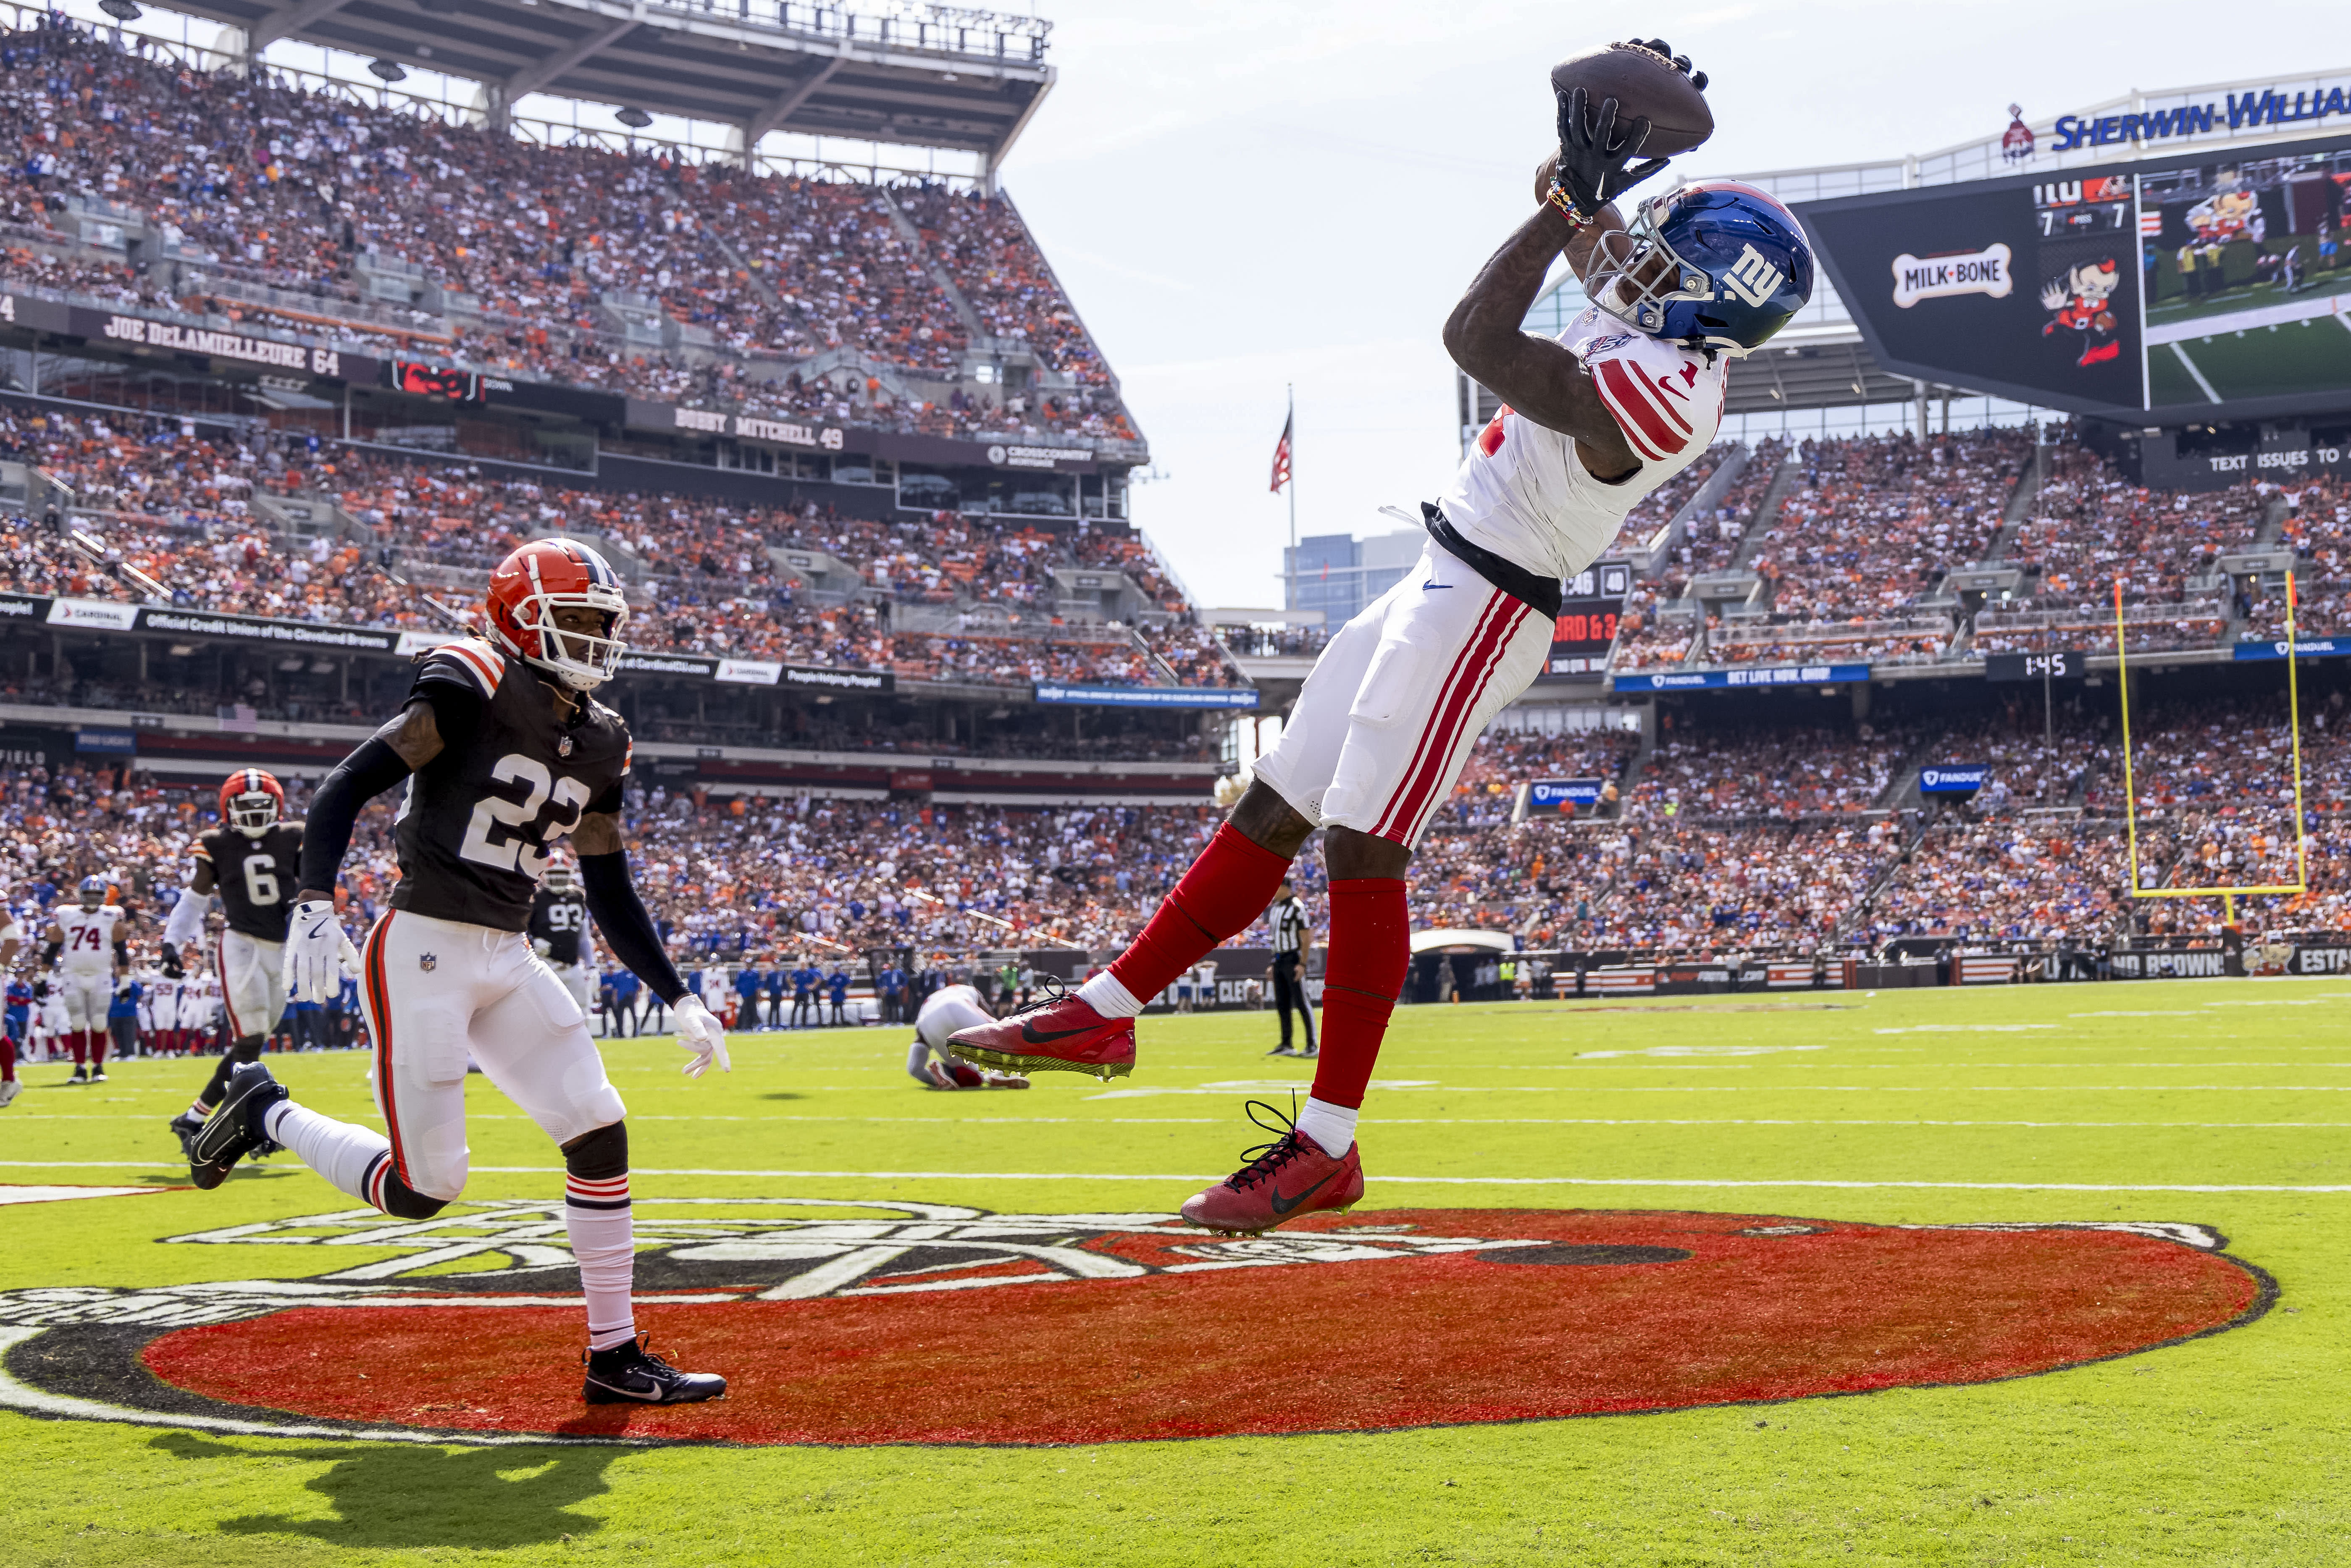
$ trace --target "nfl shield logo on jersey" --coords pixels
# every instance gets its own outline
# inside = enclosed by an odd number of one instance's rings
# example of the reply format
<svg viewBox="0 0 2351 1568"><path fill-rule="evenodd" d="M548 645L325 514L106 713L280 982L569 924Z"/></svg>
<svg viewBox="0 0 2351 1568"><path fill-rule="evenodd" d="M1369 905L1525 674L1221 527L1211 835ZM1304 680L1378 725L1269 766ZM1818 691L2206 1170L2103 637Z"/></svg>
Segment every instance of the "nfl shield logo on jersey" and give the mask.
<svg viewBox="0 0 2351 1568"><path fill-rule="evenodd" d="M419 968L425 972L432 972L437 966L437 956L431 953L425 953L419 956Z"/></svg>

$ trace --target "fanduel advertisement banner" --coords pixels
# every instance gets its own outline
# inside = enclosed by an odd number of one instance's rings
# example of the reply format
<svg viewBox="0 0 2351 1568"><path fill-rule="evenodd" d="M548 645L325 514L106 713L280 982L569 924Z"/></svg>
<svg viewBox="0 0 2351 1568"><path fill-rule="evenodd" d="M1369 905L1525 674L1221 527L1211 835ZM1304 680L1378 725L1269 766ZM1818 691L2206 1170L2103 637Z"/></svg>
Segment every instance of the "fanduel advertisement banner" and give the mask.
<svg viewBox="0 0 2351 1568"><path fill-rule="evenodd" d="M1973 792L1981 789L1989 779L1988 765L1971 764L1944 764L1923 767L1918 779L1921 794L1955 794Z"/></svg>
<svg viewBox="0 0 2351 1568"><path fill-rule="evenodd" d="M1621 674L1610 677L1611 689L1619 692L1671 691L1733 687L1761 687L1808 685L1836 685L1867 681L1870 668L1866 664L1838 664L1659 673Z"/></svg>
<svg viewBox="0 0 2351 1568"><path fill-rule="evenodd" d="M1538 779L1531 782L1529 789L1529 811L1558 811L1569 804L1581 810L1598 804L1604 781L1599 779Z"/></svg>
<svg viewBox="0 0 2351 1568"><path fill-rule="evenodd" d="M1038 684L1033 690L1034 700L1040 704L1185 709L1256 708L1260 695L1256 688L1168 687L1133 687L1101 685Z"/></svg>
<svg viewBox="0 0 2351 1568"><path fill-rule="evenodd" d="M2329 657L2351 655L2351 638L2330 637L2299 640L2293 647L2296 658ZM2283 639L2274 641L2241 641L2234 645L2232 656L2235 660L2284 660L2287 656L2288 645Z"/></svg>

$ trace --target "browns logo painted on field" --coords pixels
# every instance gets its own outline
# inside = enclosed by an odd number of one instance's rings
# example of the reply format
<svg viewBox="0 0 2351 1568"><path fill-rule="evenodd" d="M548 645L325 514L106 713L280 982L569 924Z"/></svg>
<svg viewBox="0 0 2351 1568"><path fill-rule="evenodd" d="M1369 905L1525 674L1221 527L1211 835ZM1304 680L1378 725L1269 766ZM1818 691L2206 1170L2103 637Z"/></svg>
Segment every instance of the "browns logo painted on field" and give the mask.
<svg viewBox="0 0 2351 1568"><path fill-rule="evenodd" d="M1157 1214L999 1215L948 1205L825 1199L638 1199L640 1322L679 1364L723 1372L733 1385L725 1402L665 1409L581 1406L576 1399L580 1307L559 1204L470 1204L422 1226L352 1210L175 1236L168 1244L315 1248L323 1270L310 1280L0 1292L0 1403L38 1414L252 1432L447 1442L1061 1443L1405 1427L1632 1413L2006 1379L2138 1352L2252 1322L2274 1301L2274 1284L2203 1227L2172 1224L1894 1227L1779 1217L1665 1211L1387 1210L1321 1217L1265 1238L1216 1238Z"/></svg>

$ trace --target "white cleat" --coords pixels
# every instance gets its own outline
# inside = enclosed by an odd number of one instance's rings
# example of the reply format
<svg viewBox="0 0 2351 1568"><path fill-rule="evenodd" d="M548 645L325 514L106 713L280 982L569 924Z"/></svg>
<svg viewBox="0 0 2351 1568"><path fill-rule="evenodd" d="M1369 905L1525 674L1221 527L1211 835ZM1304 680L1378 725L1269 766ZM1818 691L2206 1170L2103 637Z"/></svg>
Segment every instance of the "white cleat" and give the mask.
<svg viewBox="0 0 2351 1568"><path fill-rule="evenodd" d="M21 1084L19 1081L12 1079L0 1082L0 1108L4 1108L12 1103L21 1091Z"/></svg>

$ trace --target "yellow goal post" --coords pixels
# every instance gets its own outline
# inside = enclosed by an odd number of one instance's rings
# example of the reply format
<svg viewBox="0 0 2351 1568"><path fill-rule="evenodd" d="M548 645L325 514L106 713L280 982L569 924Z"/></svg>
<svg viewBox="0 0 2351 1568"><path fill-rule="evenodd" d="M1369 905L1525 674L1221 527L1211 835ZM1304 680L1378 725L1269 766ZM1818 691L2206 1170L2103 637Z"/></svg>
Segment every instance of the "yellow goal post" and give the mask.
<svg viewBox="0 0 2351 1568"><path fill-rule="evenodd" d="M2297 879L2294 884L2274 884L2149 888L2142 887L2137 843L2137 810L2131 739L2126 640L2124 615L2124 578L2118 573L2114 583L2118 685L2121 714L2131 897L2139 898L2198 898L2220 896L2225 920L2234 922L2233 898L2247 895L2293 895L2308 892L2307 843L2299 724L2296 628L2297 603L2294 576L2290 568L2285 576L2286 601L2285 633Z"/></svg>

